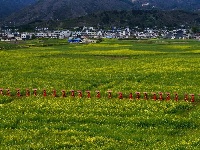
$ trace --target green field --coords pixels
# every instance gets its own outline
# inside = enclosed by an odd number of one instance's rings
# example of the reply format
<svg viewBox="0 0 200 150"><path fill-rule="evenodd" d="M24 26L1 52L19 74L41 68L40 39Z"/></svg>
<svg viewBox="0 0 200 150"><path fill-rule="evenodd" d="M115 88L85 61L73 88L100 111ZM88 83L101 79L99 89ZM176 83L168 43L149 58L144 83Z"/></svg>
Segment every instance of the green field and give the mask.
<svg viewBox="0 0 200 150"><path fill-rule="evenodd" d="M92 149L175 149L179 150L186 149L200 149L200 104L199 106L200 98L197 94L200 94L200 42L191 40L105 40L101 43L93 44L69 44L64 40L43 39L17 43L0 43L0 88L4 89L4 96L0 96L0 149ZM165 93L163 94L165 100L167 91L171 93L171 101L153 101L151 98L151 92L161 92ZM148 92L149 96L149 100L143 100L143 94L140 100L135 100L135 91L144 92ZM83 90L83 98L77 98L77 92L75 98L70 97L70 90ZM184 93L191 94L195 94L195 102L184 102ZM91 90L92 99L87 99L85 90ZM113 99L108 99L107 90L113 90ZM101 99L95 98L95 90L100 90L101 94ZM30 88L31 93L30 97L25 97L25 89ZM123 92L124 99L119 101L117 92ZM16 94L16 88L20 88L22 96L17 98ZM61 90L66 90L67 97L61 99ZM58 97L54 98L51 95L53 89L56 89ZM179 96L179 102L174 101L174 94L176 91ZM134 100L129 100L128 97L131 91L134 95ZM34 88L38 89L36 98L32 94L32 92ZM5 96L8 87L11 92L11 97ZM43 97L43 89L47 90L48 97Z"/></svg>

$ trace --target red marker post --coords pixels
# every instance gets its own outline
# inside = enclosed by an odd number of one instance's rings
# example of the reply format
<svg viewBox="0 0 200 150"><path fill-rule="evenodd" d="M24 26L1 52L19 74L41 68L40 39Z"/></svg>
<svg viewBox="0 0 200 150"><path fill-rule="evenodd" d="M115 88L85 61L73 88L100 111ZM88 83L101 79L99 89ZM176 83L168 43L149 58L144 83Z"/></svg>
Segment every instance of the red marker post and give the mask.
<svg viewBox="0 0 200 150"><path fill-rule="evenodd" d="M184 96L184 100L187 101L188 101L189 97L188 99L188 94L185 94Z"/></svg>
<svg viewBox="0 0 200 150"><path fill-rule="evenodd" d="M51 92L53 92L52 95L54 97L56 97L56 90L55 89Z"/></svg>
<svg viewBox="0 0 200 150"><path fill-rule="evenodd" d="M75 91L74 90L70 90L71 94L71 97L75 97Z"/></svg>
<svg viewBox="0 0 200 150"><path fill-rule="evenodd" d="M106 91L108 92L108 98L111 99L112 97L112 91L110 90Z"/></svg>
<svg viewBox="0 0 200 150"><path fill-rule="evenodd" d="M171 99L170 94L168 91L166 94L166 101L169 101Z"/></svg>
<svg viewBox="0 0 200 150"><path fill-rule="evenodd" d="M91 91L87 90L86 92L87 94L87 98L90 99L91 97Z"/></svg>
<svg viewBox="0 0 200 150"><path fill-rule="evenodd" d="M43 97L46 97L47 95L46 89L44 89L43 92Z"/></svg>
<svg viewBox="0 0 200 150"><path fill-rule="evenodd" d="M3 95L3 89L1 87L0 91L0 95Z"/></svg>
<svg viewBox="0 0 200 150"><path fill-rule="evenodd" d="M97 99L101 98L100 91L96 90L98 91L94 91L96 92L96 98L99 98Z"/></svg>
<svg viewBox="0 0 200 150"><path fill-rule="evenodd" d="M10 89L6 89L7 91L6 95L9 96L11 96Z"/></svg>
<svg viewBox="0 0 200 150"><path fill-rule="evenodd" d="M163 99L163 93L161 92L159 92L159 100L162 101Z"/></svg>
<svg viewBox="0 0 200 150"><path fill-rule="evenodd" d="M20 91L20 89L16 89L17 93L17 95L16 93L17 97L20 97L21 96Z"/></svg>
<svg viewBox="0 0 200 150"><path fill-rule="evenodd" d="M140 92L136 92L136 99L139 100L140 98Z"/></svg>
<svg viewBox="0 0 200 150"><path fill-rule="evenodd" d="M129 99L132 100L133 100L133 94L131 92L129 95Z"/></svg>
<svg viewBox="0 0 200 150"><path fill-rule="evenodd" d="M63 98L66 97L66 91L64 90L60 91L62 92L62 96Z"/></svg>
<svg viewBox="0 0 200 150"><path fill-rule="evenodd" d="M195 95L194 94L190 94L191 98L191 102L195 102Z"/></svg>
<svg viewBox="0 0 200 150"><path fill-rule="evenodd" d="M178 93L175 93L175 97L174 100L177 101L178 101Z"/></svg>
<svg viewBox="0 0 200 150"><path fill-rule="evenodd" d="M148 100L148 97L147 92L143 92L144 94L144 100Z"/></svg>
<svg viewBox="0 0 200 150"><path fill-rule="evenodd" d="M37 96L37 89L33 89L33 95L36 96Z"/></svg>
<svg viewBox="0 0 200 150"><path fill-rule="evenodd" d="M82 91L80 90L76 91L78 92L78 97L81 98L82 98Z"/></svg>
<svg viewBox="0 0 200 150"><path fill-rule="evenodd" d="M122 92L118 92L119 96L118 97L119 99L123 99L123 95Z"/></svg>
<svg viewBox="0 0 200 150"><path fill-rule="evenodd" d="M26 89L26 97L29 97L30 95L30 90L28 89Z"/></svg>
<svg viewBox="0 0 200 150"><path fill-rule="evenodd" d="M157 100L157 96L155 92L152 92L152 98L155 102Z"/></svg>

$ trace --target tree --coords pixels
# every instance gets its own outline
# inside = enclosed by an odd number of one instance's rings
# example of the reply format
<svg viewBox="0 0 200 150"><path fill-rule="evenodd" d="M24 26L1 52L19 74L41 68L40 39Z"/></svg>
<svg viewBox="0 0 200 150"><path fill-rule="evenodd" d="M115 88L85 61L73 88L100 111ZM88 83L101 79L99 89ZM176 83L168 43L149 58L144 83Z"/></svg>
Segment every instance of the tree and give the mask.
<svg viewBox="0 0 200 150"><path fill-rule="evenodd" d="M35 34L32 34L31 38L33 39L37 39L36 38Z"/></svg>
<svg viewBox="0 0 200 150"><path fill-rule="evenodd" d="M195 26L194 25L191 29L192 33L196 33L199 32L199 27Z"/></svg>

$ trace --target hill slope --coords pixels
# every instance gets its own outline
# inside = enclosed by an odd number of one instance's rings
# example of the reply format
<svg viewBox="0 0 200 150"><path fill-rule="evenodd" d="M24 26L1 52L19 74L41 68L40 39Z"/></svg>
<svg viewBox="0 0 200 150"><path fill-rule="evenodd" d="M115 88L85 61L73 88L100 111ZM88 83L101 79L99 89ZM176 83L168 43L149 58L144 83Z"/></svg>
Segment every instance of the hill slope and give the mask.
<svg viewBox="0 0 200 150"><path fill-rule="evenodd" d="M0 0L0 19L1 19L8 16L9 15L14 12L16 12L25 7L29 5L34 3L37 0Z"/></svg>
<svg viewBox="0 0 200 150"><path fill-rule="evenodd" d="M18 10L22 7L31 3L35 2L35 4L29 6L24 9L13 14L6 18L5 22L14 22L17 24L26 24L38 20L51 20L55 21L74 18L87 15L88 14L106 11L119 10L141 9L144 10L175 10L180 9L190 11L197 11L200 7L200 2L196 0L140 0L86 0L39 0L36 2L36 0L26 0L16 1L16 0L8 7L12 8L16 8L12 11ZM11 11L4 6L4 9L0 9L4 16L8 15ZM6 12L7 13L3 13L3 11ZM7 9L7 11L4 10Z"/></svg>
<svg viewBox="0 0 200 150"><path fill-rule="evenodd" d="M30 29L34 30L35 27L48 27L52 29L61 28L69 28L79 26L91 26L112 27L110 26L124 27L128 26L132 28L133 27L137 26L142 27L155 27L153 26L162 27L166 26L171 27L179 27L180 25L195 26L199 24L200 24L200 13L195 13L177 10L171 11L149 10L134 10L130 11L110 11L99 13L90 14L88 15L76 18L69 19L58 21L44 21L40 20L34 21L28 24L21 26L21 29Z"/></svg>
<svg viewBox="0 0 200 150"><path fill-rule="evenodd" d="M128 0L83 0L85 1L79 0L41 0L36 3L36 4L21 11L10 16L7 20L8 21L13 21L22 23L26 23L32 21L40 19L43 20L60 20L68 18L72 18L87 15L87 14L96 12L112 10L127 10L132 8L132 3Z"/></svg>

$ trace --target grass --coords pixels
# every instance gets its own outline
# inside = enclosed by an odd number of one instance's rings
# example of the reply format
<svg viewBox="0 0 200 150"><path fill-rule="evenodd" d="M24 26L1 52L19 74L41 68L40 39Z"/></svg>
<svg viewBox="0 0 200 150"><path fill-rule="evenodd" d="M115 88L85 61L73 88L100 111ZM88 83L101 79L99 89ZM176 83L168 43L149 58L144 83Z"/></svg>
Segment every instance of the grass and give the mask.
<svg viewBox="0 0 200 150"><path fill-rule="evenodd" d="M200 122L199 114L200 108L198 95L199 91L200 80L199 76L200 60L199 55L200 49L199 42L192 40L183 41L181 40L145 40L131 41L105 40L101 43L84 45L80 44L68 44L63 40L35 40L16 44L14 48L0 42L0 47L5 47L0 52L0 83L2 88L11 90L12 97L0 96L0 149L113 149L200 149L199 126ZM125 97L128 97L129 93L138 91L143 92L170 92L173 100L173 92L179 92L179 102L169 101L135 100L131 101L126 98L122 100L117 99L117 92L122 91ZM25 89L28 88L32 91L33 88L38 88L38 96L34 97L16 97L16 88L20 88L22 95L25 95ZM82 90L84 95L82 99L69 97L69 89ZM184 93L195 93L195 103L185 102L183 98ZM102 99L96 99L95 97L95 90L101 90ZM56 89L59 97L55 98L51 98L52 89ZM113 98L108 100L107 95L108 88L113 91ZM67 91L67 98L60 98L62 88ZM91 90L92 98L87 100L85 90ZM48 95L45 99L41 93L44 88L47 90Z"/></svg>

